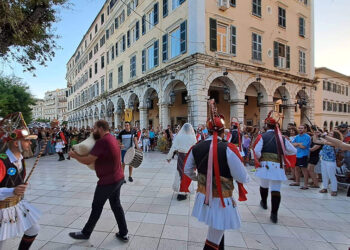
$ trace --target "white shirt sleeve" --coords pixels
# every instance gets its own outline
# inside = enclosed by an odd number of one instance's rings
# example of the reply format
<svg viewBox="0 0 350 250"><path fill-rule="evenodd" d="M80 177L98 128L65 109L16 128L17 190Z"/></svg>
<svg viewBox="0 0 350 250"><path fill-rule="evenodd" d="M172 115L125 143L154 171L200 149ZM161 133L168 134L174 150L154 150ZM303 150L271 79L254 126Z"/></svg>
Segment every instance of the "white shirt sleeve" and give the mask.
<svg viewBox="0 0 350 250"><path fill-rule="evenodd" d="M294 147L290 141L286 139L285 142L286 155L295 155L297 153L297 149Z"/></svg>
<svg viewBox="0 0 350 250"><path fill-rule="evenodd" d="M4 200L9 197L14 196L14 188L0 188L0 199L1 201Z"/></svg>
<svg viewBox="0 0 350 250"><path fill-rule="evenodd" d="M191 150L186 161L186 164L184 168L184 174L185 174L190 178L193 180L197 181L197 176L195 171L196 167L196 166L193 155L192 150Z"/></svg>
<svg viewBox="0 0 350 250"><path fill-rule="evenodd" d="M174 146L172 146L169 151L167 155L167 159L166 157L167 160L171 160L174 152L175 151Z"/></svg>
<svg viewBox="0 0 350 250"><path fill-rule="evenodd" d="M264 139L260 138L254 149L255 154L258 159L261 157L261 153L263 146L263 140Z"/></svg>
<svg viewBox="0 0 350 250"><path fill-rule="evenodd" d="M238 156L229 148L227 148L226 153L228 163L230 170L231 175L233 178L235 180L241 183L245 183L249 182L250 178L242 162Z"/></svg>

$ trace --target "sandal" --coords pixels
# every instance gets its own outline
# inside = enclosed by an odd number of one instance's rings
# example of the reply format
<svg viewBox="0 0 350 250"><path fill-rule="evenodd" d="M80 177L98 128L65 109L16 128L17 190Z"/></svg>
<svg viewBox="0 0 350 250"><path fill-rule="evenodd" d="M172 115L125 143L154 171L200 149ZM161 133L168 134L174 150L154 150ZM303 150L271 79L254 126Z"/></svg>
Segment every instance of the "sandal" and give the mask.
<svg viewBox="0 0 350 250"><path fill-rule="evenodd" d="M331 196L337 196L337 192L336 191L332 191L331 194Z"/></svg>
<svg viewBox="0 0 350 250"><path fill-rule="evenodd" d="M322 189L318 192L321 193L327 193L328 192L327 189Z"/></svg>
<svg viewBox="0 0 350 250"><path fill-rule="evenodd" d="M300 183L292 183L290 184L288 185L290 186L300 186Z"/></svg>
<svg viewBox="0 0 350 250"><path fill-rule="evenodd" d="M299 189L304 190L310 189L307 187L302 187Z"/></svg>

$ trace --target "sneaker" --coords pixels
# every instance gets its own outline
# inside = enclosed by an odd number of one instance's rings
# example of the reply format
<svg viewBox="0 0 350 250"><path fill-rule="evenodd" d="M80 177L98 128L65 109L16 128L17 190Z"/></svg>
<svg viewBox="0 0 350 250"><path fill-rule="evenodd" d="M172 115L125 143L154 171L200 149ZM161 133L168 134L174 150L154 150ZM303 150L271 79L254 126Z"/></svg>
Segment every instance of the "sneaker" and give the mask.
<svg viewBox="0 0 350 250"><path fill-rule="evenodd" d="M128 242L129 240L129 236L127 235L121 236L119 233L119 232L115 234L118 239L124 242Z"/></svg>
<svg viewBox="0 0 350 250"><path fill-rule="evenodd" d="M130 181L128 182L133 182L133 179L130 175L128 179Z"/></svg>
<svg viewBox="0 0 350 250"><path fill-rule="evenodd" d="M78 232L70 232L69 235L71 238L79 240L87 240L91 237L87 236L80 231Z"/></svg>

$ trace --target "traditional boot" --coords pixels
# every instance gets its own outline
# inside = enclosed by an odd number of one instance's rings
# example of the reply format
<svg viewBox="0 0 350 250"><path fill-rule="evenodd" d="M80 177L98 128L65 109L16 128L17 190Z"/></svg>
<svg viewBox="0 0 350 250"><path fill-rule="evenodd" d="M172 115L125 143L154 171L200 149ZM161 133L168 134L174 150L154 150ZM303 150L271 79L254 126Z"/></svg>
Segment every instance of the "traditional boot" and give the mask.
<svg viewBox="0 0 350 250"><path fill-rule="evenodd" d="M270 218L273 223L277 223L278 219L278 211L281 200L281 195L279 191L272 191L271 194L271 203L272 207L271 210L271 214Z"/></svg>
<svg viewBox="0 0 350 250"><path fill-rule="evenodd" d="M217 244L211 242L208 240L206 240L205 245L203 249L204 250L219 250L219 245L215 245Z"/></svg>
<svg viewBox="0 0 350 250"><path fill-rule="evenodd" d="M23 235L21 242L20 242L18 250L28 250L31 246L37 235L33 236Z"/></svg>
<svg viewBox="0 0 350 250"><path fill-rule="evenodd" d="M264 188L260 186L260 191L261 199L260 204L263 209L267 209L267 202L268 192L268 188Z"/></svg>

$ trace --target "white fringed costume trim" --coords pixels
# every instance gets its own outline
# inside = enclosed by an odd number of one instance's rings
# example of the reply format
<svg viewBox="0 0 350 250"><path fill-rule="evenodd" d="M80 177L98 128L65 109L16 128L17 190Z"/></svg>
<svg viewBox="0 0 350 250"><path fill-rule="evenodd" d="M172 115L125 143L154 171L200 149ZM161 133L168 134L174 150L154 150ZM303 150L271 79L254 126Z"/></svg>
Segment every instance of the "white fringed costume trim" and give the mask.
<svg viewBox="0 0 350 250"><path fill-rule="evenodd" d="M7 239L16 237L22 235L23 233L34 225L37 224L41 215L40 211L38 210L28 202L26 200L22 200L15 206L3 209L0 209L0 242Z"/></svg>
<svg viewBox="0 0 350 250"><path fill-rule="evenodd" d="M256 176L263 179L274 180L284 181L287 180L284 169L280 167L280 164L275 162L266 161L262 161L260 164L262 165L256 170Z"/></svg>
<svg viewBox="0 0 350 250"><path fill-rule="evenodd" d="M173 185L172 184L173 191L181 194L186 194L186 192L179 192L181 183L181 178L178 171L175 172L175 173ZM193 181L192 181L189 187L189 190L192 195L194 192L194 190Z"/></svg>
<svg viewBox="0 0 350 250"><path fill-rule="evenodd" d="M233 198L224 198L224 202L226 207L224 208L221 204L220 198L213 198L210 206L204 204L205 199L205 195L201 193L197 193L196 196L194 205L192 213L192 216L196 217L199 221L203 222L207 225L218 230L239 229L241 224L241 219L236 206L234 205L236 204Z"/></svg>

